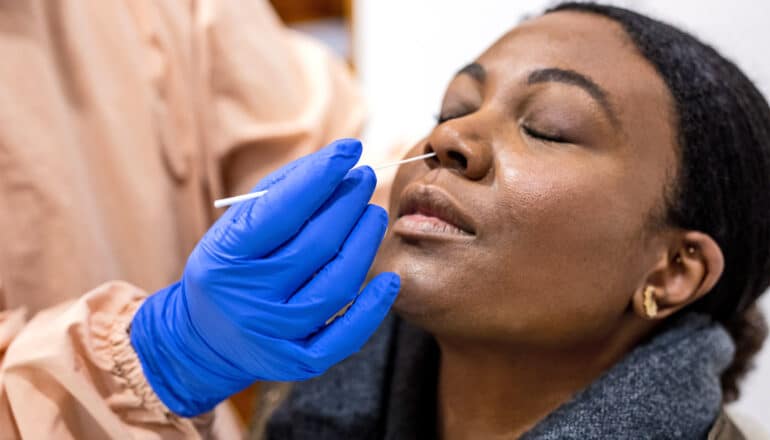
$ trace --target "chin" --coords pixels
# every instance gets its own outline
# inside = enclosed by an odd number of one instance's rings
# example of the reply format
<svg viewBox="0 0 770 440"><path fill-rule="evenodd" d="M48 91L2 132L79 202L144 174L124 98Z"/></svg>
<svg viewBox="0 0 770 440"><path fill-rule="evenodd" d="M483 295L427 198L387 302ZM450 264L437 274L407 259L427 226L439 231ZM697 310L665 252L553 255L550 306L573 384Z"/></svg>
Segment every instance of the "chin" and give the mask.
<svg viewBox="0 0 770 440"><path fill-rule="evenodd" d="M462 290L452 286L452 278L447 276L446 268L448 263L441 258L439 253L427 252L423 249L403 249L400 243L388 246L392 243L385 242L373 266L373 273L390 272L397 273L401 279L401 289L393 306L393 310L404 319L430 332L458 308L452 306L459 303L456 294Z"/></svg>
<svg viewBox="0 0 770 440"><path fill-rule="evenodd" d="M424 290L410 288L409 283L404 283L402 277L402 288L393 306L393 310L403 318L415 324L422 326L423 321L427 322L434 321L449 312L449 308L445 301L441 301L436 295L432 295Z"/></svg>
<svg viewBox="0 0 770 440"><path fill-rule="evenodd" d="M480 241L475 228L470 227L450 214L446 205L436 202L432 206L429 190L422 200L418 196L424 193L415 190L414 203L406 203L405 215L395 219L388 229L372 268L373 273L394 272L401 277L401 290L392 308L399 316L434 335L446 333L462 334L467 325L478 326L478 316L483 314L490 280L485 274L490 266L489 260L493 250ZM442 215L453 222L448 223L441 219L430 215ZM419 209L422 214L409 214L411 209Z"/></svg>

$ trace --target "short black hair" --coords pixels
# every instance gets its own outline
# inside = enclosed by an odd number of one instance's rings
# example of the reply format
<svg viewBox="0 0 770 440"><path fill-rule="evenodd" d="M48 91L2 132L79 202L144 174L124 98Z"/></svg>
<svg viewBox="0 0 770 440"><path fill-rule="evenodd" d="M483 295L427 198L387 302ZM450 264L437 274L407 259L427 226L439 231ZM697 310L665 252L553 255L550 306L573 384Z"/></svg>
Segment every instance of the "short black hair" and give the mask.
<svg viewBox="0 0 770 440"><path fill-rule="evenodd" d="M568 2L549 9L546 13L566 10L598 14L619 23L640 53L659 73L673 98L679 162L670 193L666 195L665 220L668 225L707 233L718 243L725 257L725 271L712 291L686 309L707 313L726 327L736 343L736 355L732 364L722 376L723 397L728 401L738 398L737 382L750 367L751 359L760 348L767 334L767 326L755 302L770 284L770 109L764 97L741 70L711 47L689 34L670 25L626 9L601 4Z"/></svg>

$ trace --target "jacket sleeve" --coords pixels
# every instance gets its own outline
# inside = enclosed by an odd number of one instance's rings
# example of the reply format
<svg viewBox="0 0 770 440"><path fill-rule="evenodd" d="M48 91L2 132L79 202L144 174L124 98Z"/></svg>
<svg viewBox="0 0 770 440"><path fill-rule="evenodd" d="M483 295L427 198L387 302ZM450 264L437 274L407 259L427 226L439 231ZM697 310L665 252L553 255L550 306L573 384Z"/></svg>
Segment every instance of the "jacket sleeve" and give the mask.
<svg viewBox="0 0 770 440"><path fill-rule="evenodd" d="M4 435L13 429L16 438L45 438L68 439L91 438L237 438L239 429L225 402L213 413L191 419L178 418L162 404L147 383L128 338L129 324L134 313L146 295L142 290L123 282L110 282L99 287L73 302L66 303L40 312L25 325L23 310L4 311L0 316L0 349L3 353L0 375L0 421Z"/></svg>

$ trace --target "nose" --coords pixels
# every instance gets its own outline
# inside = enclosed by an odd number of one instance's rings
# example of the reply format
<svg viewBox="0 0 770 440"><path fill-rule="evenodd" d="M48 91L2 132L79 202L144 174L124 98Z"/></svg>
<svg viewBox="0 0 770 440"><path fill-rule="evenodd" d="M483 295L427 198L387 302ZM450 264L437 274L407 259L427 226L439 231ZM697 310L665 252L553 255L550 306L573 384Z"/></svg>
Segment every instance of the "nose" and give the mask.
<svg viewBox="0 0 770 440"><path fill-rule="evenodd" d="M493 161L493 154L490 145L476 134L472 133L464 133L460 121L448 121L436 127L428 138L425 147L425 153L435 152L436 156L427 160L429 167L434 168L442 167L454 170L470 180L481 180L490 172Z"/></svg>

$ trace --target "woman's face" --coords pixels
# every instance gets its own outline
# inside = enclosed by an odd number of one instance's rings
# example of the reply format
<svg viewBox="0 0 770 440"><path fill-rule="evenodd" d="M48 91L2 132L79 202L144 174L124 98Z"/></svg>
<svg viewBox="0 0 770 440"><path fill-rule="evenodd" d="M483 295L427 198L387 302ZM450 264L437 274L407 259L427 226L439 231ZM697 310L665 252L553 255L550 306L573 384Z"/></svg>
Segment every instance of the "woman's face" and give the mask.
<svg viewBox="0 0 770 440"><path fill-rule="evenodd" d="M651 268L660 257L663 232L650 229L651 220L661 214L666 186L676 171L675 137L671 113L671 98L664 83L616 23L599 16L574 12L557 12L526 22L505 36L455 77L446 90L437 126L408 155L435 151L438 157L402 166L393 185L390 204L391 224L375 264L375 271L395 271L402 276L402 290L394 308L404 317L437 335L542 346L595 342L613 333L629 312L632 294L642 286Z"/></svg>

